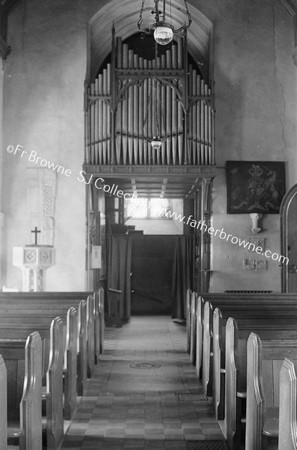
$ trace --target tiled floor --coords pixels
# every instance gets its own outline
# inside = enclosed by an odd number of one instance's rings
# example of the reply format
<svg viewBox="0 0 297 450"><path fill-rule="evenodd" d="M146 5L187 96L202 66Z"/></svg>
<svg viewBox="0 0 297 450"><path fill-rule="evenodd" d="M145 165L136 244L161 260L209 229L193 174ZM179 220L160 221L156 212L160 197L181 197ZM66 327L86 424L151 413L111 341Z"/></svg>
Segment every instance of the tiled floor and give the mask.
<svg viewBox="0 0 297 450"><path fill-rule="evenodd" d="M116 450L127 449L177 449L222 450L227 448L220 430L207 401L200 395L200 401L194 396L177 395L188 393L201 394L201 386L196 376L194 368L189 361L189 355L185 352L186 342L185 326L172 322L169 317L164 316L154 317L132 317L129 323L120 328L106 328L105 352L96 368L95 374L89 381L87 395L82 398L77 412L68 429L62 449L112 449Z"/></svg>

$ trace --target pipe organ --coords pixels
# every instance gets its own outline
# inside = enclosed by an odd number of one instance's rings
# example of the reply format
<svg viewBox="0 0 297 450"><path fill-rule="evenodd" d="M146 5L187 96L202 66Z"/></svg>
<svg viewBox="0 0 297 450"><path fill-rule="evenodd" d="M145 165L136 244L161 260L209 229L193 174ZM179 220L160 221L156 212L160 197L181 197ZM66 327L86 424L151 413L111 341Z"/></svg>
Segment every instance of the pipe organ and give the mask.
<svg viewBox="0 0 297 450"><path fill-rule="evenodd" d="M188 64L186 38L180 39L172 44L163 54L159 55L156 47L155 58L151 60L139 55L118 37L113 34L111 59L100 72L96 78L86 89L85 126L85 165L190 165L205 166L214 165L214 121L213 96L210 88L194 64ZM151 140L157 137L163 142L160 149L151 148Z"/></svg>

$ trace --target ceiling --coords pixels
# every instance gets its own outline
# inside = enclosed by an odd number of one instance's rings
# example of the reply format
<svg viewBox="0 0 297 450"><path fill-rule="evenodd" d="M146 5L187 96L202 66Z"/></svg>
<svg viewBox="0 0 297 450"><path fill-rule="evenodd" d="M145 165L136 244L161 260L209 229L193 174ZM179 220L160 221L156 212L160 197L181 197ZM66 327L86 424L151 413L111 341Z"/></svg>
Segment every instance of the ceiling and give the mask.
<svg viewBox="0 0 297 450"><path fill-rule="evenodd" d="M141 5L141 0L122 0L120 9L118 0L112 0L107 5L100 9L96 15L90 20L88 31L88 56L87 79L88 82L94 79L102 63L111 51L111 33L112 27L114 24L116 36L121 36L123 40L138 32L137 24ZM209 61L209 53L211 42L212 28L212 24L197 8L190 4L188 6L192 19L192 23L187 35L188 46L188 50L195 61L199 63L202 72L208 71ZM184 2L183 0L167 0L166 7L166 20L176 28L179 28L187 22L187 17ZM143 16L143 27L153 22L153 18L151 12L154 7L154 0L145 0Z"/></svg>
<svg viewBox="0 0 297 450"><path fill-rule="evenodd" d="M106 166L89 165L84 167L86 173L95 175L104 179L108 186L115 185L125 193L137 192L139 197L185 198L197 189L199 182L203 177L214 177L214 167L182 166L118 166L114 165ZM142 0L121 0L121 7L118 0L112 0L99 10L89 23L88 32L88 46L87 83L93 82L102 64L111 51L112 26L114 26L116 36L120 36L124 40L138 32L137 26ZM192 24L187 33L187 43L188 51L194 60L198 63L203 77L208 80L210 46L211 48L212 23L195 7L189 3L188 5L192 20ZM173 25L176 29L187 23L187 18L184 0L166 0L166 20ZM154 0L145 0L143 14L143 27L145 28L153 23L154 19L151 12L154 8Z"/></svg>

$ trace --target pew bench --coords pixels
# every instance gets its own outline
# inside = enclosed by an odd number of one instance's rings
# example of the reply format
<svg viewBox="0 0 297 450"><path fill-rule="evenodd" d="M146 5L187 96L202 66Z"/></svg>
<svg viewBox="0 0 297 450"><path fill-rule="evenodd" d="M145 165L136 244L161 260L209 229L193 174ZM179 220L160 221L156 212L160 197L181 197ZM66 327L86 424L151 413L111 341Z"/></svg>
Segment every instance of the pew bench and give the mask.
<svg viewBox="0 0 297 450"><path fill-rule="evenodd" d="M2 298L0 298L0 327L4 321L12 324L17 323L21 315L24 324L32 322L32 318L37 319L39 324L49 325L53 318L59 316L66 322L67 311L71 307L78 307L81 301L82 292L75 300L67 296L73 293L67 293L65 300L62 296L62 293L50 293L17 293L8 293L2 294ZM102 288L86 298L87 306L87 319L90 323L87 328L88 350L89 359L88 360L88 373L90 377L93 373L95 362L97 364L103 351L104 339L104 291ZM23 299L19 297L26 294ZM94 361L93 359L92 352L94 352Z"/></svg>
<svg viewBox="0 0 297 450"><path fill-rule="evenodd" d="M204 318L204 309L206 304L201 297L193 296L189 297L191 306L189 310L190 327L188 331L189 340L196 339L196 368L200 367L197 373L202 372L202 380L205 392L213 396L213 402L217 418L221 420L221 425L225 435L229 434L228 439L230 448L236 449L241 437L241 430L245 430L246 364L246 345L248 337L251 331L258 333L262 339L270 341L277 339L288 341L296 338L297 321L296 316L297 298L296 294L282 296L269 294L264 296L263 302L261 302L258 295L249 300L245 294L239 303L237 295L230 299L223 296L222 312L218 307L212 313L212 304L208 304L209 313ZM233 344L235 348L231 357L236 361L235 369L231 375L225 376L230 360L225 354L226 341L225 336L225 328L228 317L231 313L235 316L238 327L233 338ZM228 408L224 403L225 397L230 399L230 386L236 382L235 396L232 401ZM213 376L212 393L208 386L211 381L211 373L209 383L206 383L208 373L203 374L203 369L210 371L213 362ZM228 431L228 422L235 424L235 430ZM238 421L234 416L235 410L242 411ZM199 347L202 348L202 357L199 357ZM208 354L205 362L203 350ZM192 314L196 316L195 321L191 318ZM188 346L191 350L191 341ZM203 326L206 319L206 327ZM227 346L230 344L230 337ZM244 376L240 377L242 372Z"/></svg>
<svg viewBox="0 0 297 450"><path fill-rule="evenodd" d="M218 406L220 401L219 384L223 384L217 380L224 378L224 371L225 335L224 331L228 316L227 312L219 310L214 314L212 305L209 301L204 302L202 298L198 296L196 307L196 331L195 335L196 343L196 366L197 374L202 377L203 390L205 394L213 398L214 407L217 418L222 418L222 406L218 412ZM236 318L242 334L246 329L246 336L252 331L259 332L262 339L270 339L274 336L278 339L285 339L296 337L297 318L293 316L288 317L288 311L283 315L282 305L278 305L278 311L275 304L273 308L274 312L274 317L270 318L268 306L262 307L262 305L255 306L247 304L243 315L241 305L235 304L232 308L232 317ZM214 322L219 319L219 323Z"/></svg>
<svg viewBox="0 0 297 450"><path fill-rule="evenodd" d="M297 363L297 341L262 341L257 334L251 333L247 342L247 394L246 417L246 427L245 446L246 450L265 449L278 449L279 420L280 380L280 373L284 358L290 358L293 362ZM287 446L283 446L281 450L288 450ZM295 409L296 407L296 391L295 393Z"/></svg>
<svg viewBox="0 0 297 450"><path fill-rule="evenodd" d="M201 300L208 301L212 304L213 308L217 307L221 310L223 315L228 318L230 316L240 319L241 318L246 319L252 310L254 319L259 311L260 319L265 313L273 318L278 319L280 310L283 318L289 320L292 324L295 319L297 324L297 293L245 294L205 293L199 295L195 292L187 291L187 305L186 310L187 324L187 348L190 353L190 347L194 345L191 341L196 339L195 320L192 316L197 313L197 306Z"/></svg>
<svg viewBox="0 0 297 450"><path fill-rule="evenodd" d="M44 404L45 417L43 423L46 446L47 450L58 450L61 444L64 435L63 420L63 404L64 400L63 391L63 374L64 356L63 333L63 324L60 318L53 319L50 327L49 350L48 356L49 360L47 365L48 367L46 374L46 384L42 390L42 397ZM0 342L0 351L6 363L8 376L8 421L14 421L18 420L18 411L15 405L19 403L19 390L21 385L19 379L24 377L24 351L25 339L2 339ZM10 431L9 436L14 438L19 437L20 439L19 431ZM41 347L40 360L40 364L43 357L41 339L38 332ZM40 375L42 381L42 367ZM41 413L41 401L40 403L40 415ZM76 384L76 378L73 383Z"/></svg>
<svg viewBox="0 0 297 450"><path fill-rule="evenodd" d="M87 378L91 376L94 366L103 350L104 328L104 296L102 288L98 294L88 297L87 301L79 301L78 310L72 307L67 309L65 318L65 305L59 306L60 298L54 306L46 309L47 314L45 318L37 300L30 303L30 297L27 298L29 302L28 308L20 311L19 303L11 311L7 306L3 307L0 317L0 338L23 339L31 332L38 330L42 336L43 358L43 377L46 373L47 380L52 377L50 368L54 366L50 362L50 322L54 313L62 312L64 333L59 337L58 342L63 344L63 355L65 349L64 388L64 417L70 419L75 409L77 402L77 395L83 395L87 385ZM53 399L56 395L51 399L51 391L57 391L57 389L47 389L46 396L47 412L51 414L51 418L48 422L52 428L48 428L48 436L49 448L57 448L61 439L61 425L64 419L56 419L60 416L52 411L63 411L63 407L53 405ZM58 383L52 383L53 387Z"/></svg>
<svg viewBox="0 0 297 450"><path fill-rule="evenodd" d="M247 345L250 334L256 335L251 328L242 330L238 327L235 319L229 318L226 325L225 364L225 413L223 429L230 449L236 449L244 439L251 435L251 431L244 425L248 420L246 408L246 397L248 396L247 379L247 374L252 372L247 369L248 359L248 347ZM281 334L279 339L274 330L271 330L269 340L267 340L267 335L268 325L266 325L265 333L265 337L262 341L265 352L263 371L265 379L265 389L267 402L267 406L276 406L278 399L278 376L282 360L287 356L297 358L297 339L284 339L285 335ZM265 436L274 436L274 428L273 423L274 419L271 419L264 429ZM254 450L262 447L249 447ZM274 386L271 380L276 381ZM273 410L266 410L270 413ZM260 391L256 391L258 396ZM259 327L258 331L262 331Z"/></svg>
<svg viewBox="0 0 297 450"><path fill-rule="evenodd" d="M212 386L213 404L217 419L224 419L224 395L219 391L224 390L225 364L226 340L225 333L227 317L223 317L222 311L217 307L213 313L212 327L213 361L213 382ZM265 317L260 318L258 314L257 318L248 317L245 319L236 319L236 323L239 329L239 339L247 339L251 331L258 333L262 339L268 340L275 339L280 339L287 340L296 338L296 331L297 327L294 320L291 322L280 317L277 321L268 317L264 314ZM204 358L211 357L204 354Z"/></svg>
<svg viewBox="0 0 297 450"><path fill-rule="evenodd" d="M41 416L42 386L42 346L41 339L38 333L34 332L28 336L27 340L9 341L0 340L0 353L5 363L7 374L6 380L7 386L7 435L8 443L17 444L20 450L40 450L42 447L42 421ZM5 415L6 411L2 413Z"/></svg>
<svg viewBox="0 0 297 450"><path fill-rule="evenodd" d="M50 333L50 341L48 369L46 375L46 385L42 390L42 397L45 401L45 418L43 422L43 426L46 434L46 449L55 450L59 448L63 438L63 361L64 357L63 350L63 325L60 318L56 318L51 322ZM0 351L6 363L8 378L8 422L17 422L19 419L18 405L20 401L20 390L21 384L20 380L24 378L24 369L25 339L2 339L0 342ZM9 429L9 437L13 438L20 437L20 431ZM40 362L42 361L42 343L41 345ZM41 385L42 383L42 368L41 370ZM41 343L41 339L38 332L39 339ZM40 403L40 414L41 412L41 401Z"/></svg>
<svg viewBox="0 0 297 450"><path fill-rule="evenodd" d="M69 308L66 321L66 347L64 340L64 325L61 319L59 319L61 326L62 334L59 339L59 343L63 348L59 351L63 360L64 394L64 410L65 418L69 419L72 415L76 407L78 389L82 390L82 386L86 387L87 379L81 380L78 375L78 365L81 367L85 366L85 370L80 370L86 377L87 371L87 362L86 345L81 345L82 349L78 350L77 344L78 338L78 331L80 331L79 337L81 342L86 341L86 330L85 326L78 330L78 311L74 308ZM36 331L40 334L42 342L42 372L43 384L45 384L48 371L50 366L51 350L52 345L51 338L51 325L55 320L51 321L51 324L45 325L39 325L37 319L32 319L32 323L22 324L22 317L19 317L19 323L15 322L13 326L8 323L0 324L0 339L15 341L17 339L25 339L29 333Z"/></svg>
<svg viewBox="0 0 297 450"><path fill-rule="evenodd" d="M296 365L289 359L285 358L280 371L280 377L279 412L278 445L278 450L297 450L297 432L296 409L296 402L297 382L295 369Z"/></svg>
<svg viewBox="0 0 297 450"><path fill-rule="evenodd" d="M64 356L63 333L63 321L58 317L52 320L50 331L50 345L49 364L46 376L46 385L43 391L42 397L45 404L45 419L44 426L46 434L46 448L49 450L57 450L60 448L64 435L64 429L63 410L64 406L63 397L63 374Z"/></svg>
<svg viewBox="0 0 297 450"><path fill-rule="evenodd" d="M87 378L92 376L96 359L98 362L98 352L96 357L96 351L100 350L100 345L98 342L98 336L95 336L95 332L100 334L99 340L103 337L101 330L100 324L98 325L98 315L96 325L94 321L95 299L93 296L89 296L87 301L80 301L78 308L78 353L77 357L78 365L78 395L82 395L86 388L87 382ZM49 328L54 315L50 314L45 318L40 308L36 310L34 315L26 310L19 310L13 315L10 311L6 313L0 309L0 336L6 337L6 333L13 337L23 336L28 330L32 331L35 329L39 331L44 341L44 374L47 369L46 362L48 361L49 335ZM66 349L66 340L67 332L66 328L67 322L67 312L63 306L61 309L63 314L61 317L64 325L64 332L63 336L64 346ZM53 312L57 312L56 308Z"/></svg>

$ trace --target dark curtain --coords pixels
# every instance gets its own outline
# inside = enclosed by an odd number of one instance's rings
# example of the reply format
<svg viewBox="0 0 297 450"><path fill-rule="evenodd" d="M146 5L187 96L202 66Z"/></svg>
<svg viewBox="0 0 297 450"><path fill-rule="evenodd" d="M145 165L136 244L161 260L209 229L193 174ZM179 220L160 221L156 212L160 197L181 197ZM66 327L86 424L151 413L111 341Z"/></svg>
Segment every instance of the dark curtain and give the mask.
<svg viewBox="0 0 297 450"><path fill-rule="evenodd" d="M120 303L120 316L122 320L129 320L131 308L131 290L130 283L131 261L132 238L129 236L112 235L107 237L107 289L110 288L122 291Z"/></svg>
<svg viewBox="0 0 297 450"><path fill-rule="evenodd" d="M193 283L194 237L190 236L175 236L175 244L173 266L172 300L172 319L185 320L186 304L186 295L187 289L193 289Z"/></svg>

